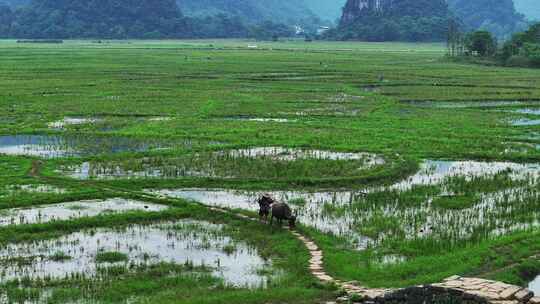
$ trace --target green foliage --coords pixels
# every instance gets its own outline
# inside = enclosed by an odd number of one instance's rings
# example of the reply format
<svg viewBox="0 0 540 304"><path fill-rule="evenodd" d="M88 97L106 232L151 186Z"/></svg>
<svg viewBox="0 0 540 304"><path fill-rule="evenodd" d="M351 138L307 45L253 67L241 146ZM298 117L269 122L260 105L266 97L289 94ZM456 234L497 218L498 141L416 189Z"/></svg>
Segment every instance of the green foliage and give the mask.
<svg viewBox="0 0 540 304"><path fill-rule="evenodd" d="M343 40L389 41L442 41L446 38L448 19L449 13L445 1L441 0L434 1L428 0L420 1L403 1L395 3L391 7L386 7L381 11L373 9L365 9L361 11L355 11L355 8L346 6L345 11L356 16L354 20L350 22L343 20L339 28L331 31L327 34L328 38Z"/></svg>
<svg viewBox="0 0 540 304"><path fill-rule="evenodd" d="M531 67L540 67L540 23L531 25L528 30L513 35L512 39L506 42L500 51L498 55L500 61L508 66Z"/></svg>
<svg viewBox="0 0 540 304"><path fill-rule="evenodd" d="M495 39L490 32L484 31L476 31L467 35L466 40L466 47L469 51L477 54L482 57L494 55L497 49L497 43Z"/></svg>
<svg viewBox="0 0 540 304"><path fill-rule="evenodd" d="M249 24L258 24L262 21L268 21L290 25L301 24L316 24L320 22L316 16L303 1L275 0L268 0L264 1L254 0L177 0L179 8L188 16L195 17L205 17L219 15L225 15L231 17L238 18L243 22Z"/></svg>
<svg viewBox="0 0 540 304"><path fill-rule="evenodd" d="M58 262L65 261L72 259L73 258L64 252L60 251L57 251L59 252L55 252L52 256L49 257L50 260Z"/></svg>
<svg viewBox="0 0 540 304"><path fill-rule="evenodd" d="M478 203L479 199L473 195L472 196L466 195L462 195L460 196L441 196L434 199L432 203L435 207L447 209L452 209L456 210L465 209L473 206Z"/></svg>
<svg viewBox="0 0 540 304"><path fill-rule="evenodd" d="M0 37L56 39L85 38L123 39L132 38L153 39L172 38L208 38L247 37L251 35L261 39L269 39L276 36L290 36L294 34L293 29L281 23L264 22L260 20L255 24L250 24L246 22L239 16L225 14L219 14L195 17L184 17L176 4L175 0L140 1L128 0L108 1L100 0L87 1L79 0L62 0L58 1L36 0L25 7L13 9L5 5L0 5ZM259 35L261 29L269 35Z"/></svg>
<svg viewBox="0 0 540 304"><path fill-rule="evenodd" d="M97 254L95 259L97 263L112 263L123 262L128 261L128 257L126 254L119 252L101 252Z"/></svg>
<svg viewBox="0 0 540 304"><path fill-rule="evenodd" d="M136 152L116 156L98 155L72 160L44 160L44 174L38 179L75 189L103 189L109 197L152 188L212 187L250 189L303 189L306 184L300 182L309 167L309 176L323 168L337 168L338 162L321 161L302 163L279 183L274 179L217 179L191 178L159 180L146 179L94 181L76 181L63 177L57 170L62 162L133 160L148 158L172 160L178 156L230 148L266 146L284 146L343 151L366 151L411 158L413 164L398 162L398 170L388 170L375 182L390 182L414 171L417 159L482 159L538 162L540 153L534 147L525 154L506 152L507 141L524 141L538 145L538 139L519 139L538 133L538 126L511 128L504 121L518 114L478 109L480 100L531 100L540 98L539 71L468 65L440 60L445 51L440 44L316 42L308 44L302 42L258 43L259 51L245 50L246 41L221 41L213 42L175 41L96 44L87 41L66 43L62 45L19 45L6 40L2 45L2 113L0 128L5 135L20 132L48 132L47 123L69 115L104 116L105 123L73 127L66 131L90 138L92 134L109 133L147 140L216 140L220 146L194 146L183 150ZM53 288L51 302L62 303L77 299L85 292L96 301L123 302L133 295L142 301L171 302L238 303L282 302L309 303L320 302L321 286L307 273L308 257L306 249L285 231L211 212L179 200L158 201L173 206L172 210L156 215L143 213L115 214L43 224L3 227L0 232L2 242L38 240L60 236L87 227L109 227L186 217L226 223L228 228L257 244L258 249L283 268L288 279L266 290L223 290L218 280L209 276L191 279L188 272L170 276L170 266L152 275L117 271L104 281L47 283L40 289ZM538 235L528 231L521 234L522 242L510 238L452 243L432 238L415 240L404 237L401 227L410 223L412 232L419 230L415 222L406 223L393 212L420 206L430 197L439 195L441 187L419 187L405 192L368 193L365 199L348 207L335 204L327 212L338 215L345 208L358 209L357 217L375 208L389 213L379 213L361 229L374 236L390 236L388 246L374 248L369 253L350 248L333 235L314 232L312 236L325 253L325 266L336 278L359 281L370 286L400 286L433 282L457 273L475 275L484 270L499 269L519 259L539 252ZM3 156L0 160L2 182L10 184L24 178L31 167L32 158ZM7 208L73 200L78 196L63 194L45 200L42 196L5 199L2 207ZM507 201L499 209L511 206L513 219L537 215L538 203L531 200ZM377 264L377 258L392 254L405 256L406 260L390 265ZM475 193L506 185L501 178L491 184L475 181ZM288 118L284 123L238 120L237 117L265 117ZM466 193L470 183L453 180L448 193ZM345 186L365 187L371 179L355 179ZM253 170L249 162L234 162L236 171ZM338 189L341 185L330 179L324 184L329 192ZM431 100L432 107L398 101ZM453 227L434 227L433 233L452 232ZM446 109L437 106L446 104L461 106L470 103L471 107ZM363 92L359 86L375 85L377 92ZM147 121L151 116L168 116L171 120ZM487 230L479 229L474 236L485 236ZM505 255L497 251L504 246L510 246ZM416 222L423 224L426 220L423 214ZM321 180L308 185L321 187ZM16 288L8 287L11 295Z"/></svg>

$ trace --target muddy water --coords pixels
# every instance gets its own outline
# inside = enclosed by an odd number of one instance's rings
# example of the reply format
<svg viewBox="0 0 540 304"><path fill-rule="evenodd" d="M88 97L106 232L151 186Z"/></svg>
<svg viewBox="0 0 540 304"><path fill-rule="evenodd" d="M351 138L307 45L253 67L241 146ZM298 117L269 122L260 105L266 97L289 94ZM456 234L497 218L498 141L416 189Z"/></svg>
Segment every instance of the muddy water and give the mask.
<svg viewBox="0 0 540 304"><path fill-rule="evenodd" d="M73 202L27 208L5 209L0 211L0 226L28 224L40 223L44 223L61 220L69 220L84 217L96 216L101 214L110 213L117 213L140 210L141 211L156 212L166 210L167 206L153 204L132 200L117 198L102 200L93 200Z"/></svg>
<svg viewBox="0 0 540 304"><path fill-rule="evenodd" d="M100 252L119 252L127 255L130 261L115 263L114 265L149 265L161 262L170 262L180 264L190 263L194 265L211 267L214 275L221 277L229 284L240 287L257 287L264 286L270 278L257 273L257 270L268 269L271 263L261 258L256 249L242 242L238 242L223 234L221 226L205 222L184 220L171 223L159 223L145 226L135 225L120 229L108 229L102 228L70 234L57 239L36 241L31 243L11 244L0 250L0 265L3 265L0 275L0 282L26 277L33 278L62 278L76 273L89 277L96 276L98 267L104 267L113 265L109 263L96 263L96 255ZM61 253L71 258L59 261L52 256ZM13 259L26 261L20 264Z"/></svg>
<svg viewBox="0 0 540 304"><path fill-rule="evenodd" d="M530 282L528 287L533 293L534 291L535 296L540 296L540 276L539 276L534 279L534 280Z"/></svg>
<svg viewBox="0 0 540 304"><path fill-rule="evenodd" d="M385 204L372 204L365 199L366 195L393 191L399 193L413 191L416 186L441 185L441 194L445 193L445 182L454 177L464 177L468 181L482 177L489 177L501 172L510 171L509 176L515 180L527 180L525 184L532 185L537 181L540 173L540 167L534 164L526 165L511 163L494 163L467 161L456 162L450 161L425 161L418 173L400 182L390 186L356 190L326 191L311 192L301 191L272 191L268 193L278 200L288 202L298 213L300 222L321 231L350 239L353 245L361 249L377 244L384 240L397 234L406 239L428 238L460 240L465 239L480 231L485 231L485 236L502 234L539 225L540 213L532 211L530 221L524 223L514 222L511 215L520 208L527 208L529 201L539 200L540 194L529 189L508 189L493 193L479 194L478 201L471 207L460 210L450 210L433 207L432 203L435 197L425 197L423 201L409 207L403 207L395 204L391 201ZM237 208L255 211L259 209L256 200L262 192L255 192L221 189L173 189L171 190L148 190L149 192L167 197L181 198L196 201L208 205L229 208ZM380 217L394 219L398 222L396 231L367 236L362 231L362 227L369 226L373 218Z"/></svg>

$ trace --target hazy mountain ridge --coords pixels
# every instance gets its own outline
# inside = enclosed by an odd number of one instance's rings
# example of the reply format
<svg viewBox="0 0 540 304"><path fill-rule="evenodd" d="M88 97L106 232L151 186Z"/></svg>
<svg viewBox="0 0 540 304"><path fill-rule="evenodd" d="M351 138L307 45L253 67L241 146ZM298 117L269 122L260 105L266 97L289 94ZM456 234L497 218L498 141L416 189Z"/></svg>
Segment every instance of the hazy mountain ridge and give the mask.
<svg viewBox="0 0 540 304"><path fill-rule="evenodd" d="M338 28L329 32L328 37L332 39L345 40L390 41L440 41L445 39L450 15L447 5L444 0L348 0L344 8L342 17Z"/></svg>
<svg viewBox="0 0 540 304"><path fill-rule="evenodd" d="M335 31L333 37L340 39L352 39L384 41L389 40L408 40L413 41L438 39L444 41L449 19L457 18L462 25L462 30L469 31L480 29L488 30L500 38L509 38L512 33L522 30L526 27L526 22L522 15L516 11L512 0L378 0L348 0L345 6L341 20L339 29ZM431 37L427 34L433 33Z"/></svg>
<svg viewBox="0 0 540 304"><path fill-rule="evenodd" d="M449 7L463 23L466 30L484 29L489 31L502 38L508 38L511 33L525 29L526 25L524 17L516 11L513 0L448 0Z"/></svg>
<svg viewBox="0 0 540 304"><path fill-rule="evenodd" d="M252 23L258 23L266 20L270 20L276 22L291 24L300 23L301 20L312 19L318 17L302 2L294 2L286 0L267 0L263 1L257 0L178 0L178 5L185 15L194 16L209 16L219 14L225 14L239 17L245 21Z"/></svg>
<svg viewBox="0 0 540 304"><path fill-rule="evenodd" d="M188 33L188 37L246 37L251 35L254 30L267 36L276 36L267 30L276 27L281 34L291 30L292 25L301 25L313 33L319 25L330 25L328 21L324 21L319 18L333 21L342 16L341 9L347 0L169 0L138 1L145 4L140 4L133 0L0 0L0 4L5 2L12 8L0 7L0 18L3 23L0 28L11 37L16 33L28 37L34 35L47 37L47 33L54 33L58 37L82 37L99 37L102 33L104 37L183 37ZM443 6L448 1L450 13L458 16L466 26L465 30L485 29L507 39L511 33L524 29L526 23L522 16L515 11L513 0L394 0L393 4L397 9L378 18L375 14L366 17L350 8L367 2L356 0L350 0L344 15L354 21L357 15L356 29L341 27L333 31L336 39L393 40L443 40L448 11ZM517 8L528 11L529 16L540 9L535 0L515 0ZM133 8L144 6L146 14L130 13ZM387 0L370 0L366 3L375 3L379 6ZM179 14L173 18L169 17L171 12ZM119 12L124 12L126 16L118 16ZM28 3L27 8L18 9ZM264 28L258 27L264 23Z"/></svg>

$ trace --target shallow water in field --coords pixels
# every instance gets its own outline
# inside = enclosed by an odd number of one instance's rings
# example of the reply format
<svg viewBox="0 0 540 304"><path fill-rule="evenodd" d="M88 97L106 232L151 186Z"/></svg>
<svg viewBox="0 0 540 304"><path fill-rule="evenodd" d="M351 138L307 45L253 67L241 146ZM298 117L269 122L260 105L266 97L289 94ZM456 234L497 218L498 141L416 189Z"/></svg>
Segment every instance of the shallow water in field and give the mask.
<svg viewBox="0 0 540 304"><path fill-rule="evenodd" d="M524 118L522 119L518 119L511 121L511 125L514 126L533 126L540 125L540 120L536 120Z"/></svg>
<svg viewBox="0 0 540 304"><path fill-rule="evenodd" d="M0 209L0 226L28 224L45 223L53 221L77 219L78 218L95 216L103 214L118 213L130 211L138 211L156 212L165 210L169 207L165 206L138 201L117 198L102 200L89 200L49 205L37 206L28 208Z"/></svg>
<svg viewBox="0 0 540 304"><path fill-rule="evenodd" d="M348 231L348 227L353 219L349 217L331 217L323 215L323 209L325 204L331 204L334 206L340 206L355 201L357 197L362 195L362 191L348 191L336 192L273 191L267 192L276 200L282 202L288 202L291 206L293 210L297 211L299 220L302 224L316 228L324 232L333 233L337 235L344 235ZM260 196L262 192L220 189L195 189L155 190L147 190L148 193L155 194L166 197L179 198L198 202L210 206L257 211L259 207L256 201ZM368 240L357 235L353 242L356 243L366 245Z"/></svg>
<svg viewBox="0 0 540 304"><path fill-rule="evenodd" d="M392 185L353 190L341 190L306 192L308 191L273 191L267 192L277 200L287 202L298 212L298 222L324 232L349 238L355 246L362 249L388 238L388 233L368 233L363 227L371 225L374 219L390 219L396 222L395 230L391 234L399 233L401 238L410 239L433 237L439 239L449 238L456 240L465 239L482 230L486 237L538 226L540 213L534 211L534 202L540 198L538 191L531 190L540 176L540 166L533 164L521 164L498 162L452 161L427 161L421 165L420 171L408 178ZM448 180L458 177L463 178L466 184L481 178L489 178L505 172L511 180L520 181L525 188L505 189L492 193L479 193L475 201L467 208L456 210L439 208L432 205L433 200L440 196L455 196L446 190ZM263 192L220 189L167 189L146 191L162 196L192 200L208 205L235 209L258 210L257 199ZM413 205L404 207L392 201L402 194L415 191L416 187L439 185L438 193L421 196L418 202ZM525 212L526 208L531 209L528 220L521 225L512 219L513 212ZM369 195L375 198L380 194L396 192L396 195L381 203L370 201Z"/></svg>
<svg viewBox="0 0 540 304"><path fill-rule="evenodd" d="M489 162L467 161L444 161L428 160L421 164L420 169L417 173L396 184L392 185L390 189L405 191L410 189L414 186L425 185L434 185L439 184L448 178L462 176L469 180L477 177L488 176L492 176L501 172L510 171L512 179L527 179L532 178L537 180L540 176L540 164L521 164L509 162Z"/></svg>
<svg viewBox="0 0 540 304"><path fill-rule="evenodd" d="M420 107L437 108L450 108L448 109L457 108L484 108L499 107L508 106L525 105L529 103L533 103L538 101L484 101L463 101L449 102L439 101L441 102L433 101L403 101L403 103Z"/></svg>
<svg viewBox="0 0 540 304"><path fill-rule="evenodd" d="M0 154L33 156L45 158L91 156L99 154L130 152L140 152L177 147L190 147L198 142L187 140L169 140L165 141L157 140L115 136L95 136L82 134L80 135L8 135L0 136Z"/></svg>
<svg viewBox="0 0 540 304"><path fill-rule="evenodd" d="M100 121L100 119L99 118L89 117L65 117L61 120L55 121L48 124L49 129L54 129L61 130L71 125L76 125L93 124Z"/></svg>
<svg viewBox="0 0 540 304"><path fill-rule="evenodd" d="M355 170L363 170L387 163L382 156L370 153L358 152L354 153L317 150L308 150L277 147L259 147L257 148L226 150L222 151L196 154L188 157L170 158L166 159L158 158L145 158L126 163L116 162L105 163L97 162L85 162L77 165L61 168L58 172L76 179L101 179L106 180L128 178L167 178L190 177L210 177L229 178L234 177L238 170L234 167L219 171L220 163L231 165L235 161L239 162L246 158L257 159L263 161L293 162L297 160L305 160L354 161ZM252 170L249 174L257 175L261 172Z"/></svg>
<svg viewBox="0 0 540 304"><path fill-rule="evenodd" d="M74 233L56 239L35 241L31 243L10 244L0 250L0 281L18 279L26 277L35 278L63 278L76 274L88 277L99 276L99 268L111 266L151 265L162 262L211 267L213 274L224 279L227 284L242 287L264 287L270 278L256 271L270 267L271 263L260 257L257 250L242 242L238 242L225 235L222 231L222 226L205 222L189 220L181 220L173 223L158 223L150 225L133 225L122 228L101 228ZM127 255L129 261L114 263L101 263L96 261L96 255L101 252L117 252ZM70 257L66 259L54 259L59 254Z"/></svg>
<svg viewBox="0 0 540 304"><path fill-rule="evenodd" d="M335 160L364 160L367 166L371 166L384 164L384 160L376 155L368 153L351 153L317 150L310 150L294 149L279 147L256 147L258 148L240 149L220 152L222 154L237 158L246 158L269 157L284 161L292 161L300 159L312 159Z"/></svg>
<svg viewBox="0 0 540 304"><path fill-rule="evenodd" d="M258 122L269 122L282 123L295 122L298 120L293 120L285 118L271 118L251 117L247 117L239 116L237 117L228 117L224 119L229 120L243 121Z"/></svg>
<svg viewBox="0 0 540 304"><path fill-rule="evenodd" d="M402 263L406 261L408 259L404 256L398 255L384 255L378 262L379 264L388 265L392 265Z"/></svg>
<svg viewBox="0 0 540 304"><path fill-rule="evenodd" d="M536 108L526 108L524 109L519 109L514 111L514 112L522 114L539 115L540 115L540 109Z"/></svg>
<svg viewBox="0 0 540 304"><path fill-rule="evenodd" d="M540 276L539 276L534 279L534 280L530 282L528 287L535 295L536 296L540 296Z"/></svg>
<svg viewBox="0 0 540 304"><path fill-rule="evenodd" d="M67 192L67 190L62 188L57 187L52 185L40 184L27 184L25 185L11 185L6 187L6 189L10 194L14 195L22 192L31 193L40 193L59 194L63 194Z"/></svg>

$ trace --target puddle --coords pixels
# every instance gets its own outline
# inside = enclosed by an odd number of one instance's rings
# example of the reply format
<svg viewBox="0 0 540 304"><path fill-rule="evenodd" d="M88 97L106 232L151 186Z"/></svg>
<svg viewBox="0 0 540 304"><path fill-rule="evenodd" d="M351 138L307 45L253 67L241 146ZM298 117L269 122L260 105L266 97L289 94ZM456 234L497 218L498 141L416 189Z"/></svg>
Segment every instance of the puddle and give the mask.
<svg viewBox="0 0 540 304"><path fill-rule="evenodd" d="M540 125L540 119L536 120L529 119L525 118L520 119L512 120L511 123L512 126L533 126Z"/></svg>
<svg viewBox="0 0 540 304"><path fill-rule="evenodd" d="M107 153L136 152L141 152L158 149L168 148L176 146L186 146L190 142L167 142L149 139L142 139L127 137L95 136L89 135L30 135L6 135L0 137L0 154L24 156L32 156L46 158L89 156Z"/></svg>
<svg viewBox="0 0 540 304"><path fill-rule="evenodd" d="M304 225L314 228L326 233L348 238L354 247L361 249L376 245L390 237L398 237L402 239L428 238L458 240L466 239L479 230L485 229L485 236L495 235L498 228L506 229L503 233L529 227L540 219L540 212L531 212L532 205L540 194L535 188L540 176L540 166L536 164L495 163L468 161L425 161L417 173L396 184L365 189L309 192L305 191L270 191L269 194L279 201L289 202L292 208L298 212L298 221ZM511 180L522 181L523 188L502 190L496 193L478 193L478 199L465 209L445 209L432 206L433 199L448 192L447 184L451 178L462 177L463 181L456 186L467 189L469 183L484 178L489 178L505 171ZM257 211L258 207L256 201L261 192L220 189L171 189L169 190L147 190L147 192L167 197L188 199L212 206ZM528 222L520 227L513 227L514 212L528 212ZM413 197L418 186L439 186L439 193L435 195L421 192ZM373 225L376 220L384 222L381 229L394 229L391 231L366 231L363 227ZM398 201L403 194L405 203L399 205ZM409 202L413 199L419 201L414 203ZM437 229L444 226L449 229Z"/></svg>
<svg viewBox="0 0 540 304"><path fill-rule="evenodd" d="M101 228L74 233L55 239L34 241L30 243L10 244L0 250L0 265L4 265L0 273L0 281L28 278L48 278L59 279L76 274L88 277L98 277L98 268L115 265L129 267L133 265L150 265L162 262L211 267L213 274L224 279L225 283L239 287L264 287L271 277L260 274L270 267L270 263L260 257L257 250L242 242L236 241L224 234L222 226L209 223L189 220L183 220L172 223L158 223L150 225L133 225L128 227L111 229ZM95 260L99 252L118 252L127 256L127 261L112 263L100 263ZM55 259L54 255L59 253L70 258Z"/></svg>
<svg viewBox="0 0 540 304"><path fill-rule="evenodd" d="M379 264L386 265L393 265L402 263L406 261L408 259L404 256L398 255L383 255L378 261Z"/></svg>
<svg viewBox="0 0 540 304"><path fill-rule="evenodd" d="M65 117L64 119L57 121L49 123L48 126L50 129L54 129L61 130L66 128L67 126L74 125L93 124L100 121L100 119L96 118L71 117Z"/></svg>
<svg viewBox="0 0 540 304"><path fill-rule="evenodd" d="M130 211L138 211L156 212L166 210L168 206L159 205L137 201L118 198L103 200L91 200L65 203L32 207L30 208L0 209L0 226L28 224L43 223L62 220L70 220L85 217L89 217L111 213L118 213Z"/></svg>
<svg viewBox="0 0 540 304"><path fill-rule="evenodd" d="M255 147L257 148L241 149L220 152L221 155L225 155L236 158L257 158L266 157L282 161L293 161L301 159L339 160L344 160L348 161L352 160L359 161L357 160L363 161L367 168L368 167L378 165L382 165L386 162L382 158L374 154L361 152L357 153L350 153L329 151L317 150L308 150L277 147Z"/></svg>
<svg viewBox="0 0 540 304"><path fill-rule="evenodd" d="M540 296L540 276L539 276L534 279L534 280L529 283L528 289L532 291L537 297Z"/></svg>
<svg viewBox="0 0 540 304"><path fill-rule="evenodd" d="M162 116L158 117L153 117L148 119L148 121L153 122L160 122L171 121L172 119L172 117L165 116Z"/></svg>

